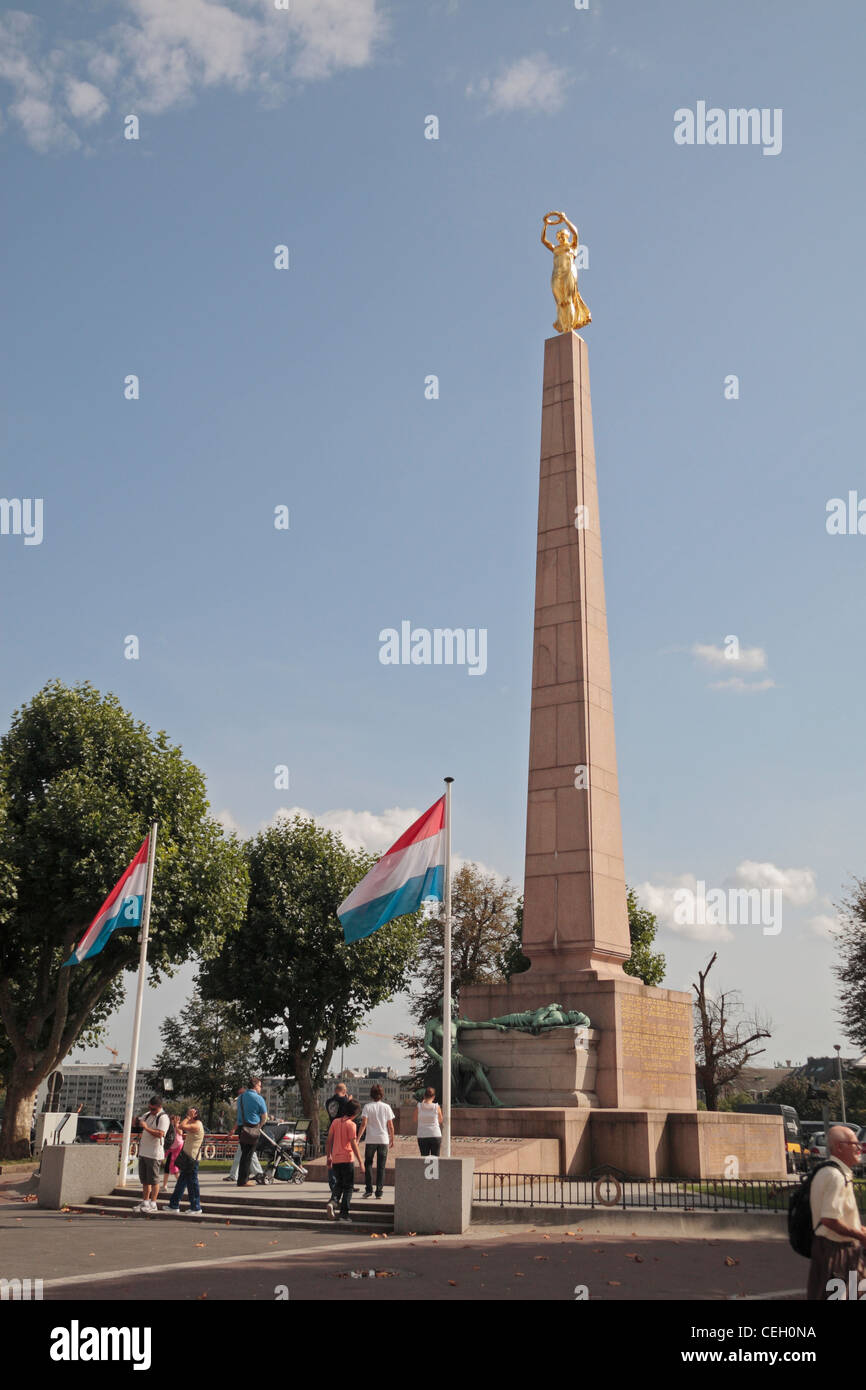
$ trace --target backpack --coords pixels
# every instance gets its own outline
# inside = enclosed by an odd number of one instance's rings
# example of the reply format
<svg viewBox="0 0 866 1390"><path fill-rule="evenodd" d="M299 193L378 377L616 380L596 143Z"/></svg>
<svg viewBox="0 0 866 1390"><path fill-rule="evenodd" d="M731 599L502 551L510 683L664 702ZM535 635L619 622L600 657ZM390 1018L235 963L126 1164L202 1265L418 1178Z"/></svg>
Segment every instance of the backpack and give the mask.
<svg viewBox="0 0 866 1390"><path fill-rule="evenodd" d="M828 1159L816 1165L808 1175L802 1179L791 1195L788 1210L788 1232L790 1245L795 1252L806 1258L811 1258L813 1238L814 1234L810 1201L811 1185L817 1173L831 1165L841 1173L839 1166L833 1159Z"/></svg>
<svg viewBox="0 0 866 1390"><path fill-rule="evenodd" d="M174 1123L169 1118L169 1125L168 1129L163 1137L164 1152L167 1154L171 1147L176 1141L176 1131ZM165 1113L164 1111L159 1113Z"/></svg>

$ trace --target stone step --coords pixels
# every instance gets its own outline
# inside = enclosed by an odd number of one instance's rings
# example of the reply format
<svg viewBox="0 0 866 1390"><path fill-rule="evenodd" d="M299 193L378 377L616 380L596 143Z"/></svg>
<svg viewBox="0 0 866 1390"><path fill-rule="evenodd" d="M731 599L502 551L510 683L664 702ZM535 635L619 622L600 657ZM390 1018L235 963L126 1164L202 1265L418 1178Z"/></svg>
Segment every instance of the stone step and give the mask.
<svg viewBox="0 0 866 1390"><path fill-rule="evenodd" d="M229 1222L234 1227L240 1229L264 1228L294 1230L321 1230L325 1227L345 1228L347 1224L333 1221L323 1208L312 1207L296 1209L270 1204L270 1208L251 1210L247 1204L218 1203L207 1200L203 1218L175 1217L166 1211L167 1203L160 1205L158 1212L152 1215L157 1219L193 1225L199 1220L204 1227L209 1222ZM129 1216L141 1199L108 1194L89 1198L87 1205L73 1206L71 1210L87 1215L103 1214L117 1216ZM366 1217L353 1213L352 1225L359 1234L390 1234L393 1228L392 1215L376 1217L375 1212Z"/></svg>
<svg viewBox="0 0 866 1390"><path fill-rule="evenodd" d="M325 1211L326 1194L305 1192L302 1187L280 1185L280 1188L246 1189L242 1197L229 1185L224 1191L204 1190L201 1195L202 1205L211 1210L225 1211L230 1208L239 1212L312 1212L327 1215ZM353 1199L351 1208L353 1217L366 1217L387 1222L393 1219L394 1203L391 1198L365 1199L357 1195ZM110 1195L137 1206L141 1199L139 1194L129 1188L115 1186ZM160 1197L160 1205L167 1205L167 1198Z"/></svg>

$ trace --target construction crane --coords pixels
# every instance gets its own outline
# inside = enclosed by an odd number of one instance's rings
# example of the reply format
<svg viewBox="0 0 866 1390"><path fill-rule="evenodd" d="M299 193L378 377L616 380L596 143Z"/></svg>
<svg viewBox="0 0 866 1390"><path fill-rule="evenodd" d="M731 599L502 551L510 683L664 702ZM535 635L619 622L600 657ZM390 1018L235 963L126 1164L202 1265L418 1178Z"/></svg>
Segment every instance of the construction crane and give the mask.
<svg viewBox="0 0 866 1390"><path fill-rule="evenodd" d="M104 1045L108 1051L113 1054L115 1064L118 1064L119 1051L113 1048L108 1045Z"/></svg>

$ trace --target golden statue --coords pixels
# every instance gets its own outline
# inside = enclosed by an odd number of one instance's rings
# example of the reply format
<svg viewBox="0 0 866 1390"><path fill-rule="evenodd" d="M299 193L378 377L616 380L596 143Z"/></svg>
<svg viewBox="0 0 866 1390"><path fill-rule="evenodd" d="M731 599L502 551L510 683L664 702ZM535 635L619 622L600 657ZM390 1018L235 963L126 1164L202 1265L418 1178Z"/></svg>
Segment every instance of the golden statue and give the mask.
<svg viewBox="0 0 866 1390"><path fill-rule="evenodd" d="M553 253L554 261L550 285L557 305L557 317L553 326L559 333L567 333L591 323L591 314L579 293L575 263L575 257L578 246L578 230L562 212L551 212L545 215L541 241ZM548 227L564 224L557 233L555 247L547 238Z"/></svg>

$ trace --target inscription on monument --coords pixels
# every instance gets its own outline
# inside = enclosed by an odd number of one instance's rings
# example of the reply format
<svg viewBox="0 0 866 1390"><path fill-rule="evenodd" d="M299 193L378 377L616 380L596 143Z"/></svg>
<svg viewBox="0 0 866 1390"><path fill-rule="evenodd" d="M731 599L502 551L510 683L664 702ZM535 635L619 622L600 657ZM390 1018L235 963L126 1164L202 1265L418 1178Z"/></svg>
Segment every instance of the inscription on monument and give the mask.
<svg viewBox="0 0 866 1390"><path fill-rule="evenodd" d="M620 999L621 1041L621 1065L624 1072L634 1074L636 1083L642 1090L648 1089L663 1099L672 1086L673 1078L689 1074L694 1065L690 1012L680 1004L670 1000L649 998L639 995L626 995Z"/></svg>

